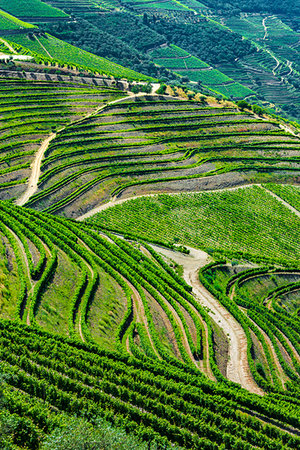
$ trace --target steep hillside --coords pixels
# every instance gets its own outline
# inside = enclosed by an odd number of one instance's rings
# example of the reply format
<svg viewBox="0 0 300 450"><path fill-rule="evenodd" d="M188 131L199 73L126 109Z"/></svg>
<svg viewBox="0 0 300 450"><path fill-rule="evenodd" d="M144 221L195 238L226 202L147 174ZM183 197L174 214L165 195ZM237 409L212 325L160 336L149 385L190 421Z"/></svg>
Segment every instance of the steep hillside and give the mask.
<svg viewBox="0 0 300 450"><path fill-rule="evenodd" d="M40 0L0 0L0 9L1 9L19 18L30 18L35 19L40 17L49 18L66 18L69 16L61 10L48 5L44 2Z"/></svg>
<svg viewBox="0 0 300 450"><path fill-rule="evenodd" d="M175 0L157 1L82 0L0 1L0 105L0 449L13 450L117 449L122 450L241 449L300 450L300 306L299 227L300 213L299 165L300 147L299 125L267 113L268 109L286 112L289 117L298 117L298 59L297 4L294 19L287 3L256 2Z"/></svg>
<svg viewBox="0 0 300 450"><path fill-rule="evenodd" d="M29 29L35 28L34 25L25 22L20 20L13 16L5 12L0 10L0 30L15 30L26 29L31 28Z"/></svg>
<svg viewBox="0 0 300 450"><path fill-rule="evenodd" d="M42 150L41 157L43 157L43 148L55 137L57 130L70 123L86 117L93 113L110 98L115 98L125 94L117 89L70 82L32 81L22 80L10 80L0 79L1 103L0 107L1 125L0 145L1 149L0 168L0 194L2 199L10 198L21 195L25 190L27 181L31 173L30 167L37 153Z"/></svg>
<svg viewBox="0 0 300 450"><path fill-rule="evenodd" d="M240 110L233 105L215 103L187 101L148 95L144 97L137 96L124 101L106 105L97 115L78 124L69 126L57 134L48 147L41 165L41 175L38 186L38 191L26 205L45 211L75 217L116 196L162 191L163 192L209 189L248 183L253 180L287 180L298 175L298 154L299 138L282 128L276 120L262 119Z"/></svg>
<svg viewBox="0 0 300 450"><path fill-rule="evenodd" d="M219 448L224 445L229 448L299 448L299 403L298 399L299 357L297 321L294 310L286 311L274 301L277 296L292 292L299 283L299 271L292 267L277 270L249 265L249 261L241 259L238 266L219 261L206 267L207 253L192 250L190 257L141 243L129 242L105 231L94 224L88 225L17 207L7 202L1 202L1 238L2 266L1 315L15 322L1 321L1 369L7 378L5 394L8 400L5 406L9 413L28 418L22 444L34 448L33 432L43 436L55 428L65 426L66 414L81 414L91 425L97 416L136 434L149 445L152 440L162 445L178 444L184 448ZM253 291L247 284L254 277L269 277L271 282L253 298ZM186 282L169 265L170 259L183 266ZM212 290L213 296L202 285Z"/></svg>
<svg viewBox="0 0 300 450"><path fill-rule="evenodd" d="M148 64L152 57L151 50L160 50L160 46L174 44L211 67L212 72L219 70L218 80L198 65L189 68L181 65L185 61L153 61L159 65L159 69L168 68L171 72L160 75L174 83L178 82L177 74L182 75L184 82L197 83L200 90L211 89L221 95L235 99L247 96L251 102L266 106L286 117L298 119L299 93L299 21L295 7L292 12L287 2L271 6L269 2L261 2L259 8L255 2L239 5L235 2L209 2L204 4L194 1L179 2L171 0L160 2L117 2L95 3L92 11L69 8L61 1L60 7L76 15L76 24L69 24L66 29L58 24L48 25L43 29L60 38L89 50L101 56L105 56L148 75L154 75L154 68ZM156 32L156 38L152 38L152 46L147 47L147 36ZM131 50L123 48L117 54L114 49L122 44L130 45ZM112 11L98 15L97 10L98 5ZM53 1L49 4L59 4ZM184 69L179 72L175 69Z"/></svg>

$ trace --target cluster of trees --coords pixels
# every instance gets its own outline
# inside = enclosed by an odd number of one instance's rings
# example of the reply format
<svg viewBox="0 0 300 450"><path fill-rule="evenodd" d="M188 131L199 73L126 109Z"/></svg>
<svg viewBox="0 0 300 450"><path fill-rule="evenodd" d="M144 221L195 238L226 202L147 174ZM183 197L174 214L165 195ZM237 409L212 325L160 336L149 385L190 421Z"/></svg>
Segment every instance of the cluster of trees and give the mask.
<svg viewBox="0 0 300 450"><path fill-rule="evenodd" d="M226 31L220 27L214 26L206 20L204 20L197 24L181 23L175 23L162 19L160 20L151 20L149 24L156 32L166 36L167 42L177 45L208 63L213 64L224 62L233 62L236 58L240 58L256 51L255 47L247 40L243 40L241 36L236 33Z"/></svg>
<svg viewBox="0 0 300 450"><path fill-rule="evenodd" d="M248 103L246 100L241 100L237 102L237 105L240 110L242 110L246 109L251 110L256 114L260 116L261 116L265 113L267 113L267 111L263 108L257 105L253 104L253 105Z"/></svg>
<svg viewBox="0 0 300 450"><path fill-rule="evenodd" d="M172 74L169 70L162 67L158 67L154 64L146 53L146 48L150 46L152 39L154 46L163 42L163 38L146 26L138 19L133 18L130 14L116 14L120 20L120 24L110 22L110 18L114 16L109 14L106 19L100 17L89 21L78 17L75 22L63 23L45 24L41 27L44 32L47 32L71 44L97 55L108 59L143 74L157 78L177 79L176 75ZM127 29L131 29L131 33L126 33L125 18L128 18Z"/></svg>

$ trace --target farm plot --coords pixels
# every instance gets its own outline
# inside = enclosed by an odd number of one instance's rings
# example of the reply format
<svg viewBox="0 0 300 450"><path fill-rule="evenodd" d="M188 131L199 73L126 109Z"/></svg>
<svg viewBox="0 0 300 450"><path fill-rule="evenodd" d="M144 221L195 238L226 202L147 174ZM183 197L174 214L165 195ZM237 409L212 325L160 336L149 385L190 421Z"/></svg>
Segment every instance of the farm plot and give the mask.
<svg viewBox="0 0 300 450"><path fill-rule="evenodd" d="M44 2L40 0L0 0L0 8L9 13L15 16L20 17L55 17L69 17L64 12L56 8L51 7Z"/></svg>
<svg viewBox="0 0 300 450"><path fill-rule="evenodd" d="M195 102L160 99L151 95L107 105L99 114L76 125L67 127L52 140L47 150L42 164L37 193L29 199L27 205L37 209L55 213L76 216L83 214L96 205L107 201L131 187L143 187L148 191L162 182L182 181L182 190L185 185L184 180L197 179L214 176L231 171L245 173L272 175L275 170L284 174L298 170L297 161L293 156L293 150L288 158L281 150L281 142L285 142L285 149L298 149L298 139L280 129L275 121L263 121L251 115L244 114L233 108L224 107L214 108ZM276 149L276 156L271 155Z"/></svg>
<svg viewBox="0 0 300 450"><path fill-rule="evenodd" d="M0 80L0 90L1 94L0 107L1 124L0 129L0 195L2 199L12 198L21 194L25 189L25 185L31 172L30 166L39 147L47 136L56 132L60 128L91 113L110 97L117 98L120 93L117 89L109 89L87 86L79 83L57 82L47 82L19 80Z"/></svg>
<svg viewBox="0 0 300 450"><path fill-rule="evenodd" d="M264 386L265 395L261 396L248 392L222 374L218 366L217 349L214 343L216 325L191 288L152 247L144 242L128 241L105 231L96 224L80 223L15 206L9 202L0 202L0 235L9 250L3 259L4 265L12 265L19 279L17 297L10 296L10 291L16 287L5 281L9 291L1 305L14 322L0 319L1 369L7 376L4 394L7 399L5 413L26 421L31 443L42 433L47 435L57 426L63 429L70 414L84 413L84 420L89 424L99 415L115 426L121 426L149 444L152 440L168 449L177 445L199 449L219 448L222 444L247 448L285 447L289 449L300 448L298 406L298 399L294 392L277 383L274 373L263 375L263 364L254 366L253 353L249 352L249 368L257 383ZM272 349L277 350L276 339L287 339L285 348L293 363L293 351L290 343L297 341L288 328L284 329L284 338L272 327ZM204 266L200 275L204 282L212 278L211 270L222 267L222 262ZM245 328L253 320L243 315L237 318L233 302L226 306ZM235 271L226 264L222 280L224 285ZM229 285L246 280L232 276ZM64 290L73 285L71 297L65 295ZM112 293L119 293L113 304L109 299ZM243 267L236 272L240 276L248 273ZM297 374L294 370L295 382L291 381L290 388L296 387ZM270 325L267 319L264 325L265 334ZM107 339L107 324L110 328L111 338ZM208 417L205 421L199 420L204 414ZM250 326L254 331L260 324ZM248 386L257 386L253 380Z"/></svg>
<svg viewBox="0 0 300 450"><path fill-rule="evenodd" d="M26 28L35 28L34 25L29 24L16 18L5 12L0 10L0 29L1 31L6 30L14 30Z"/></svg>
<svg viewBox="0 0 300 450"><path fill-rule="evenodd" d="M144 75L123 67L106 59L100 57L69 44L50 35L46 34L45 36L40 36L37 38L22 35L14 36L10 36L10 42L23 46L23 52L27 54L33 52L33 56L39 56L43 59L44 58L51 66L51 61L59 63L70 67L74 66L84 70L95 72L106 75L121 78L123 77L130 80L143 80L151 81L152 79ZM22 53L22 49L18 49L21 53Z"/></svg>
<svg viewBox="0 0 300 450"><path fill-rule="evenodd" d="M243 257L258 261L263 260L276 261L296 262L299 255L299 246L297 242L298 230L296 225L299 221L294 215L263 189L259 187L245 187L233 191L214 193L166 195L131 200L104 211L89 221L111 230L124 234L128 233L150 241L157 240L161 242L173 244L177 242L199 248L213 254L217 253L234 258ZM182 224L178 230L178 223Z"/></svg>
<svg viewBox="0 0 300 450"><path fill-rule="evenodd" d="M299 369L300 351L299 322L300 292L299 243L299 218L284 204L259 185L220 192L195 194L161 195L130 200L106 209L87 221L89 224L124 235L131 239L152 242L160 245L162 254L166 254L162 247L176 248L188 245L209 253L215 261L200 269L200 281L211 293L233 316L244 331L249 353L247 358L252 376L261 388L270 392L297 391L300 375ZM196 287L195 270L197 263L194 256L194 269L174 253L174 260L183 263L184 277ZM198 284L197 291L200 299L208 300L207 306L214 305L212 298L208 299L208 294Z"/></svg>

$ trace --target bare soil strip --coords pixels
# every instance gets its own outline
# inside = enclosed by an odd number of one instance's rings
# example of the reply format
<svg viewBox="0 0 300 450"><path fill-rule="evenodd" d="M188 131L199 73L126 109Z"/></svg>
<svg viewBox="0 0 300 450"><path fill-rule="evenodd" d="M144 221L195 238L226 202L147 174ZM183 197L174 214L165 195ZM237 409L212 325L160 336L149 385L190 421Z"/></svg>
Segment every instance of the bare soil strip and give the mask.
<svg viewBox="0 0 300 450"><path fill-rule="evenodd" d="M239 384L246 389L256 394L263 395L263 391L257 386L252 377L248 363L247 352L247 341L246 336L241 326L226 309L204 287L200 282L198 278L198 272L200 268L207 264L209 257L205 252L188 247L190 251L190 255L182 255L181 253L155 246L152 246L155 250L170 258L178 264L183 266L184 274L184 278L188 284L192 286L194 295L198 299L202 306L206 307L210 316L223 330L229 339L229 360L227 368L227 376L230 380Z"/></svg>
<svg viewBox="0 0 300 450"><path fill-rule="evenodd" d="M27 189L20 199L17 200L16 203L19 206L23 206L37 190L38 186L38 182L40 174L41 162L43 158L44 154L48 147L51 141L56 137L56 133L52 133L46 140L44 140L41 146L35 156L32 166L32 170L31 175L29 179Z"/></svg>

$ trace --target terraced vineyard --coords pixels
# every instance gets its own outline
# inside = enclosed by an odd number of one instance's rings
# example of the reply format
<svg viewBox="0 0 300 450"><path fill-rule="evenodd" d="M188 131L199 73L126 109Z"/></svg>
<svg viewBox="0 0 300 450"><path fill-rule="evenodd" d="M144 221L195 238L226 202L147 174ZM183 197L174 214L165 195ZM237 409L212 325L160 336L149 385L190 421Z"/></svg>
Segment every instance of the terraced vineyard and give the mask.
<svg viewBox="0 0 300 450"><path fill-rule="evenodd" d="M17 17L36 18L41 17L66 18L69 16L62 11L56 8L54 8L39 0L0 0L0 8L9 13Z"/></svg>
<svg viewBox="0 0 300 450"><path fill-rule="evenodd" d="M141 440L136 448L251 449L300 449L299 377L300 371L299 325L299 193L296 187L278 184L279 180L294 181L299 175L299 137L278 120L239 110L235 104L207 97L197 101L156 94L133 94L119 90L117 81L97 78L79 81L65 76L47 74L48 80L0 79L2 99L0 214L0 371L4 378L3 394L6 400L0 410L0 423L20 424L11 435L11 443L20 448L42 449L50 434L57 443L57 434L68 428L72 417L79 417L86 429L95 429L100 418ZM156 192L174 193L131 200L127 198ZM219 189L220 193L183 193L177 192ZM274 182L249 188L241 184ZM154 92L160 85L149 86Z"/></svg>
<svg viewBox="0 0 300 450"><path fill-rule="evenodd" d="M176 443L186 448L217 448L224 443L227 447L252 448L300 448L300 441L296 431L299 426L299 407L293 391L285 392L279 384L264 383L270 394L262 397L242 391L224 377L217 365L213 349L212 326L207 312L191 293L191 289L164 261L150 246L143 244L138 247L112 235L101 232L96 227L57 218L1 202L1 244L6 248L2 271L6 295L1 295L1 314L15 322L2 321L0 334L2 371L9 376L5 394L9 401L6 406L10 414L20 414L37 433L47 433L66 420L64 413L84 412L85 419L92 422L95 415L100 415L116 425L120 425L148 442L154 439L162 444ZM123 345L132 356L110 352L115 345L118 350ZM106 295L109 291L119 292L115 305ZM211 378L221 380L219 385L202 375L200 369ZM56 337L35 327L41 327L60 335ZM284 329L285 339L296 339ZM286 340L286 345L292 358L296 358ZM77 339L72 341L59 336L63 334ZM96 348L95 343L100 343L103 349ZM290 382L289 389L298 389ZM207 271L206 267L202 271L203 278ZM30 328L20 322L35 326ZM66 289L73 295L65 295ZM46 397L47 403L40 401Z"/></svg>
<svg viewBox="0 0 300 450"><path fill-rule="evenodd" d="M29 24L18 19L5 12L0 10L0 30L23 29L21 28L34 28L34 25Z"/></svg>
<svg viewBox="0 0 300 450"><path fill-rule="evenodd" d="M148 198L121 200L117 201L113 208L109 208L88 220L116 233L127 234L149 241L172 245L177 242L201 249L217 257L242 258L247 258L258 263L262 262L296 266L299 255L299 246L297 242L299 233L297 228L298 220L294 211L289 211L267 188L260 186L245 187L225 189L220 192L194 193L152 196ZM290 188L274 184L273 191L284 192ZM178 220L181 224L180 230L177 229ZM113 204L103 205L104 208Z"/></svg>
<svg viewBox="0 0 300 450"><path fill-rule="evenodd" d="M119 78L125 78L129 80L146 81L154 81L152 78L123 67L110 61L78 48L48 34L44 36L33 36L23 35L9 36L9 43L21 54L30 54L34 56L38 63L49 65L54 65L73 68L84 71L96 73L107 76L111 76Z"/></svg>
<svg viewBox="0 0 300 450"><path fill-rule="evenodd" d="M56 136L57 131L71 122L77 121L90 115L103 105L109 99L115 99L124 94L114 88L88 86L83 84L70 82L51 82L16 80L6 80L0 79L1 98L0 113L1 118L0 143L1 152L0 165L0 195L2 199L18 197L26 190L25 184L31 173L30 166L38 149L43 148L43 142L47 143Z"/></svg>
<svg viewBox="0 0 300 450"><path fill-rule="evenodd" d="M204 86L215 93L223 95L229 98L231 97L237 99L246 97L255 93L252 90L238 83L234 83L234 80L225 75L219 71L211 67L206 63L198 58L194 57L184 50L174 45L170 45L170 47L163 46L153 50L150 54L156 64L158 64L176 72L184 77L188 77L191 81L200 82Z"/></svg>
<svg viewBox="0 0 300 450"><path fill-rule="evenodd" d="M299 211L280 199L284 197L287 201L295 197L295 208L299 194L296 188L275 185L266 187L256 186L218 193L167 195L131 200L102 212L89 221L92 225L124 235L133 239L149 241L164 246L188 245L204 250L214 256L215 262L210 263L200 269L200 281L208 290L207 292L197 279L198 270L204 262L196 255L180 257L178 253L167 252L161 248L156 249L183 266L184 279L194 286L194 292L203 306L209 307L211 316L225 331L228 326L222 309L226 308L240 325L243 330L245 345L248 349L247 357L252 376L262 389L273 392L285 389L298 392L300 370L299 325L299 300L300 282L299 259ZM280 197L274 196L271 191L279 192ZM222 355L220 351L219 361L221 365ZM227 377L231 373L227 365ZM238 351L229 360L233 360Z"/></svg>
<svg viewBox="0 0 300 450"><path fill-rule="evenodd" d="M239 110L235 107L215 103L214 106L196 102L154 97L150 95L145 97L138 97L107 106L91 118L67 127L57 134L47 149L41 167L41 173L37 193L31 197L27 205L36 209L76 217L113 197L123 195L138 195L142 193L159 191L196 190L207 188L219 187L227 183L232 185L246 183L248 180L298 176L298 156L299 139L281 128L276 121L268 119L262 120Z"/></svg>

